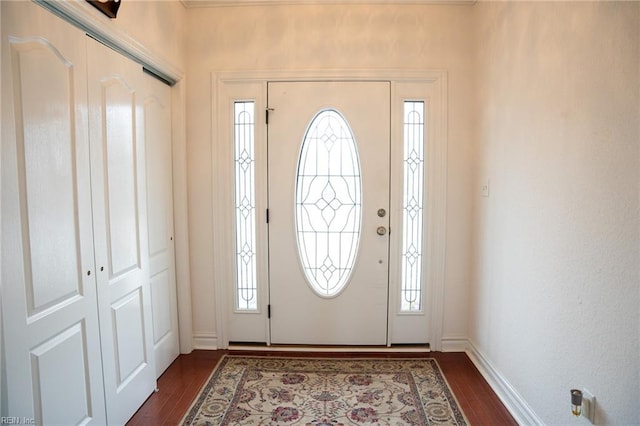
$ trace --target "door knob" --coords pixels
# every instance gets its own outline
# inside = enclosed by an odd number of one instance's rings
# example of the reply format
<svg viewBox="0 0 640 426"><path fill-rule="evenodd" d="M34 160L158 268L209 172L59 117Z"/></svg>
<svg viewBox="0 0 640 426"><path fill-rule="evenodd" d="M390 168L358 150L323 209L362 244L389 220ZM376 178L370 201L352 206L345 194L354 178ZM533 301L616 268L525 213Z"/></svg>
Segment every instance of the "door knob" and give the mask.
<svg viewBox="0 0 640 426"><path fill-rule="evenodd" d="M386 210L382 208L377 211L377 215L380 217L384 217L386 214Z"/></svg>
<svg viewBox="0 0 640 426"><path fill-rule="evenodd" d="M381 236L385 235L386 233L386 228L383 226L379 226L377 229L377 234Z"/></svg>

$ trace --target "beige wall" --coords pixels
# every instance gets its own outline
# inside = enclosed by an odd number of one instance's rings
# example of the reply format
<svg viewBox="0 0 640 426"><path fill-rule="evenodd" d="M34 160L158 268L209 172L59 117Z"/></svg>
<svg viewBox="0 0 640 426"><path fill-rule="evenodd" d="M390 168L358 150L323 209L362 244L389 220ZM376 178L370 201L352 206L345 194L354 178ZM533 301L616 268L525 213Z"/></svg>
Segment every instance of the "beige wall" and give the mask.
<svg viewBox="0 0 640 426"><path fill-rule="evenodd" d="M638 396L640 389L639 265L640 91L639 46L640 2L530 3L479 3L474 6L477 29L475 80L477 89L476 163L478 180L491 179L491 197L474 196L475 253L469 338L546 424L576 424L569 411L569 389L588 388L597 398L596 424L639 424Z"/></svg>
<svg viewBox="0 0 640 426"><path fill-rule="evenodd" d="M598 397L597 423L638 423L636 396L640 392L638 296L640 226L638 222L640 154L639 3L566 3L480 2L472 6L412 5L358 5L226 7L188 10L188 143L190 246L194 309L194 335L216 336L213 272L212 187L211 71L220 70L285 70L381 68L444 69L448 71L448 200L444 338L467 338L542 422L553 424L570 422L568 389L586 387ZM480 184L490 179L490 198L481 197Z"/></svg>
<svg viewBox="0 0 640 426"><path fill-rule="evenodd" d="M124 30L132 37L151 51L156 55L166 60L179 69L185 71L186 57L186 50L185 45L187 29L186 25L187 13L185 8L179 0L141 0L127 1L121 1L117 19L110 21Z"/></svg>
<svg viewBox="0 0 640 426"><path fill-rule="evenodd" d="M381 68L412 69L443 69L448 71L449 99L447 257L445 304L444 337L467 337L467 323L470 252L472 113L472 10L470 6L300 5L296 6L228 7L188 10L188 143L191 274L193 290L194 334L208 336L215 332L214 288L212 263L212 182L211 93L211 72L218 70L306 70Z"/></svg>

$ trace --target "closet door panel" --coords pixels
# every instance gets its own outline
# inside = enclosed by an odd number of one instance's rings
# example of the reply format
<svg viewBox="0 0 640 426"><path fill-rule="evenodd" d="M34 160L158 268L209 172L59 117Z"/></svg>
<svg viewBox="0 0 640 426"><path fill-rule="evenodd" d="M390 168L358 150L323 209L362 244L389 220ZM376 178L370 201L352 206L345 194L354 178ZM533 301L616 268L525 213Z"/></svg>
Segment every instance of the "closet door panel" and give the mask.
<svg viewBox="0 0 640 426"><path fill-rule="evenodd" d="M147 196L149 239L149 253L151 258L161 254L166 256L170 251L172 224L172 215L170 210L172 180L171 179L171 119L169 107L170 95L168 87L163 87L159 82L152 85L164 99L160 99L154 94L149 94L143 100L146 146L150 148L146 150L147 170ZM152 84L147 76L146 80L147 86Z"/></svg>
<svg viewBox="0 0 640 426"><path fill-rule="evenodd" d="M103 113L103 123L104 145L105 195L108 232L108 246L111 281L129 271L140 269L140 253L138 239L139 232L138 217L136 154L135 91L119 75L101 80L101 89L100 108Z"/></svg>
<svg viewBox="0 0 640 426"><path fill-rule="evenodd" d="M141 296L139 288L111 305L113 323L115 346L117 349L117 361L116 368L117 386L121 386L132 378L136 374L137 370L145 367L144 327L143 329L144 320L141 316L143 310Z"/></svg>
<svg viewBox="0 0 640 426"><path fill-rule="evenodd" d="M32 317L82 293L82 279L80 267L79 226L77 215L76 185L74 131L73 65L60 56L54 46L43 40L31 41L14 39L12 45L12 58L14 65L14 87L18 140L17 149L18 185L23 217L22 232L25 246L24 257L29 316Z"/></svg>
<svg viewBox="0 0 640 426"><path fill-rule="evenodd" d="M31 350L33 376L37 378L38 386L34 386L35 414L37 419L43 419L43 424L80 424L84 422L91 410L91 402L87 392L88 378L85 372L90 368L85 352L84 341L87 337L82 323L77 323Z"/></svg>
<svg viewBox="0 0 640 426"><path fill-rule="evenodd" d="M98 264L98 304L103 355L103 365L108 423L125 424L155 388L155 369L153 347L147 233L143 110L139 105L142 70L140 66L91 39L87 39L89 87L89 122L92 153L93 202L96 260Z"/></svg>
<svg viewBox="0 0 640 426"><path fill-rule="evenodd" d="M144 93L142 103L144 115L147 189L148 245L150 265L154 349L156 365L156 377L160 376L179 354L175 265L173 233L172 155L171 122L171 92L168 86L145 74L144 79Z"/></svg>
<svg viewBox="0 0 640 426"><path fill-rule="evenodd" d="M105 424L104 399L98 321L91 212L90 161L87 119L87 90L85 36L32 2L2 2L2 250L3 328L5 348L7 399L6 415L32 419L38 424Z"/></svg>

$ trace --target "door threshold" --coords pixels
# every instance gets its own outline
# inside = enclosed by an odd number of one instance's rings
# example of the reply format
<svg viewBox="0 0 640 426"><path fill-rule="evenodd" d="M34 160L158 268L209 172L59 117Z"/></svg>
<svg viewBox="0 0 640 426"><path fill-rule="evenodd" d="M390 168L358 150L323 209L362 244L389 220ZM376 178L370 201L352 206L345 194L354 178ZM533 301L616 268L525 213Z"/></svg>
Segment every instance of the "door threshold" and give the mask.
<svg viewBox="0 0 640 426"><path fill-rule="evenodd" d="M363 346L341 345L296 345L274 344L270 345L257 343L239 343L235 342L229 344L228 350L231 352L236 351L253 351L276 352L317 352L370 353L426 353L430 352L429 344L408 344L385 346L387 345L371 345Z"/></svg>

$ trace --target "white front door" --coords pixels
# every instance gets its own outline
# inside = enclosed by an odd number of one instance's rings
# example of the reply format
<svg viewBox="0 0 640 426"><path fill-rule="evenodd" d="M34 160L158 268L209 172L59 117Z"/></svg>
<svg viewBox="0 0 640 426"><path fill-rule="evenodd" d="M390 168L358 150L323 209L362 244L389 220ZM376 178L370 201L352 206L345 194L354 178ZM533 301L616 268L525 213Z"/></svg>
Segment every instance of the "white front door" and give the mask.
<svg viewBox="0 0 640 426"><path fill-rule="evenodd" d="M381 345L387 343L387 325L389 266L390 126L390 82L276 82L268 84L269 121L268 126L269 243L271 342L275 344L324 344Z"/></svg>

